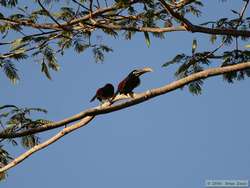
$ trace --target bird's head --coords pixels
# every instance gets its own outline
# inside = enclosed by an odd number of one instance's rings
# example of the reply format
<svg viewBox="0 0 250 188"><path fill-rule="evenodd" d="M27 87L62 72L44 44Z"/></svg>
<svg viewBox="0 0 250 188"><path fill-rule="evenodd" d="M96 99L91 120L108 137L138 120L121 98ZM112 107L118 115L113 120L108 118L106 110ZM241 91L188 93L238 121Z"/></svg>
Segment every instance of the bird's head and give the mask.
<svg viewBox="0 0 250 188"><path fill-rule="evenodd" d="M140 69L136 69L131 72L130 74L132 77L132 75L136 77L138 77L145 73L149 72L153 72L153 70L151 68L147 67Z"/></svg>
<svg viewBox="0 0 250 188"><path fill-rule="evenodd" d="M108 88L114 88L112 84L110 83L108 83L103 87Z"/></svg>

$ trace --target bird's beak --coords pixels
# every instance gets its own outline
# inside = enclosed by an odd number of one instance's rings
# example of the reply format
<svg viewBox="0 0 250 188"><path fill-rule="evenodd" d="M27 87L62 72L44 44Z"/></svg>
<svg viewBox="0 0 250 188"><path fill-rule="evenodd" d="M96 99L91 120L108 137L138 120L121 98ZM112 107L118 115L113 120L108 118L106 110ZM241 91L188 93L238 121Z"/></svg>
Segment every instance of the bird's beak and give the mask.
<svg viewBox="0 0 250 188"><path fill-rule="evenodd" d="M137 73L138 75L139 76L145 73L149 72L153 72L153 68L152 70L150 67L146 67L137 71L139 72Z"/></svg>

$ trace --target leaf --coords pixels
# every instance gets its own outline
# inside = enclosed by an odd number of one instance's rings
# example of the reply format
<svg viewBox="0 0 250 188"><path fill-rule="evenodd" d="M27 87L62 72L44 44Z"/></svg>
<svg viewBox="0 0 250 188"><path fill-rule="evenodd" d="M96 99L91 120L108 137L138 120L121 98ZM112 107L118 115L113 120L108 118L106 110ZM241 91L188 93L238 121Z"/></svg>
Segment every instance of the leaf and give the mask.
<svg viewBox="0 0 250 188"><path fill-rule="evenodd" d="M86 49L89 48L89 45L85 44L81 41L80 40L76 40L75 42L74 40L74 49L77 53L81 53L82 52Z"/></svg>
<svg viewBox="0 0 250 188"><path fill-rule="evenodd" d="M146 40L147 47L150 47L150 38L148 32L144 32L145 42Z"/></svg>
<svg viewBox="0 0 250 188"><path fill-rule="evenodd" d="M112 52L113 50L113 49L105 45L100 45L100 49L104 52Z"/></svg>
<svg viewBox="0 0 250 188"><path fill-rule="evenodd" d="M167 62L162 65L162 67L166 67L172 64L178 63L185 57L187 56L184 54L179 54L175 56L172 60Z"/></svg>
<svg viewBox="0 0 250 188"><path fill-rule="evenodd" d="M216 22L218 27L220 27L229 19L227 18L222 18Z"/></svg>
<svg viewBox="0 0 250 188"><path fill-rule="evenodd" d="M8 152L4 149L3 150L3 146L1 144L0 147L0 168L8 164L10 160L11 160L13 159ZM4 178L6 177L2 175L4 175L5 174L0 174L0 180L2 180Z"/></svg>
<svg viewBox="0 0 250 188"><path fill-rule="evenodd" d="M194 95L200 95L202 93L202 89L203 81L202 80L199 80L191 82L188 86L189 91Z"/></svg>
<svg viewBox="0 0 250 188"><path fill-rule="evenodd" d="M16 6L18 2L17 0L0 0L0 5L7 7L11 7L9 8Z"/></svg>
<svg viewBox="0 0 250 188"><path fill-rule="evenodd" d="M113 37L116 38L118 37L118 33L113 30L114 29L103 28L102 30L104 33Z"/></svg>
<svg viewBox="0 0 250 188"><path fill-rule="evenodd" d="M45 62L43 62L42 65L41 72L43 72L49 80L53 80L52 79L49 72L48 68Z"/></svg>
<svg viewBox="0 0 250 188"><path fill-rule="evenodd" d="M24 108L23 112L24 110L24 113L37 112L47 113L48 111L46 109L38 108Z"/></svg>
<svg viewBox="0 0 250 188"><path fill-rule="evenodd" d="M95 48L97 47L93 48L93 53L95 60L96 64L98 62L103 62L104 60L104 55L101 49L99 48Z"/></svg>
<svg viewBox="0 0 250 188"><path fill-rule="evenodd" d="M231 12L233 12L235 14L240 15L238 12L232 9L231 8Z"/></svg>
<svg viewBox="0 0 250 188"><path fill-rule="evenodd" d="M18 144L14 139L10 139L10 141L13 146L17 146Z"/></svg>
<svg viewBox="0 0 250 188"><path fill-rule="evenodd" d="M197 46L197 41L198 40L194 39L192 45L192 54L194 54L196 50Z"/></svg>
<svg viewBox="0 0 250 188"><path fill-rule="evenodd" d="M16 84L17 81L20 80L20 79L17 72L18 71L15 67L14 64L9 61L4 61L3 64L3 68L6 75L10 80L13 84Z"/></svg>
<svg viewBox="0 0 250 188"><path fill-rule="evenodd" d="M22 38L17 38L19 39L14 40L11 45L11 50L13 50L17 48L21 45L22 45Z"/></svg>
<svg viewBox="0 0 250 188"><path fill-rule="evenodd" d="M28 136L23 136L21 139L21 143L24 148L28 149L33 147L39 143L39 137L38 137L34 135L26 135Z"/></svg>
<svg viewBox="0 0 250 188"><path fill-rule="evenodd" d="M212 34L211 36L210 34L210 40L212 44L214 44L217 38L217 35Z"/></svg>
<svg viewBox="0 0 250 188"><path fill-rule="evenodd" d="M57 65L57 60L54 53L53 49L49 47L46 47L43 53L44 55L44 57L47 63L48 63L48 67L54 70L54 71L58 71L60 67L58 63Z"/></svg>
<svg viewBox="0 0 250 188"><path fill-rule="evenodd" d="M1 172L0 175L0 181L5 180L7 175L6 172Z"/></svg>

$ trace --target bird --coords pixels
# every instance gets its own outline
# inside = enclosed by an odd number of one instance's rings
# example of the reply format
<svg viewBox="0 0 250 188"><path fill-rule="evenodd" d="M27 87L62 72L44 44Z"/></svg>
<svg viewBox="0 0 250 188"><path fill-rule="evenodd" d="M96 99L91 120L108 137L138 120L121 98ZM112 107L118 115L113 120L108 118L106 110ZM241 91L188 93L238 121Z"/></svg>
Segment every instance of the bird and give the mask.
<svg viewBox="0 0 250 188"><path fill-rule="evenodd" d="M117 94L123 94L127 95L128 94L132 94L134 89L140 85L140 76L144 74L145 73L154 71L151 68L147 67L140 69L136 69L130 72L128 76L119 83L118 86L117 90L112 99L113 100Z"/></svg>
<svg viewBox="0 0 250 188"><path fill-rule="evenodd" d="M93 102L96 98L101 102L105 102L103 101L111 99L114 95L114 86L112 84L108 83L103 87L99 88L98 88L95 95L94 96L90 101L91 102Z"/></svg>

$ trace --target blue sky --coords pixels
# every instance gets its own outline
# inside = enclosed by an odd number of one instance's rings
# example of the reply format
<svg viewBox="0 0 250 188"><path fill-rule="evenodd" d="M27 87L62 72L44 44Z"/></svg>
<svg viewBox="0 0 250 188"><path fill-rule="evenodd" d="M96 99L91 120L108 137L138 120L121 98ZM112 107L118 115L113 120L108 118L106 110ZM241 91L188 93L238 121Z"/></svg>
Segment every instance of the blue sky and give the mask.
<svg viewBox="0 0 250 188"><path fill-rule="evenodd" d="M65 188L70 186L94 188L105 187L113 188L162 187L170 187L174 188L185 187L204 187L205 179L250 179L250 142L249 135L250 129L248 120L249 110L249 80L228 84L218 77L208 79L205 83L202 96L194 96L185 89L172 92L139 105L109 114L98 116L87 126L66 136L58 142L35 154L19 165L9 171L7 181L3 182L3 187L34 187L38 188L51 187L58 187ZM104 64L95 64L90 51L79 55L69 50L63 57L57 57L62 69L58 73L52 74L53 80L49 81L40 72L40 67L33 61L21 62L19 66L21 81L16 85L11 85L1 72L0 86L2 86L1 99L1 104L13 104L46 108L50 112L45 117L55 121L71 116L87 108L93 107L99 103L89 103L90 98L94 95L96 89L109 81L115 85L133 69L148 66L152 67L154 72L143 75L141 86L135 90L139 92L164 85L174 80L173 73L173 68L161 68L162 64L173 57L178 53L191 53L191 46L193 38L197 38L200 50L211 49L216 46L210 45L208 36L201 34L190 34L178 32L166 34L166 38L162 40L151 38L151 45L149 49L146 45L143 34L139 34L131 41L126 41L121 37L117 40L104 37L103 41L113 47L114 52L107 55ZM211 19L226 16L232 16L230 9L238 10L241 4L238 0L222 4L214 0L208 2L204 1L208 6L204 15ZM16 156L23 152L18 148L9 147L9 151ZM58 129L49 133L44 133L40 135L43 140L56 133Z"/></svg>

